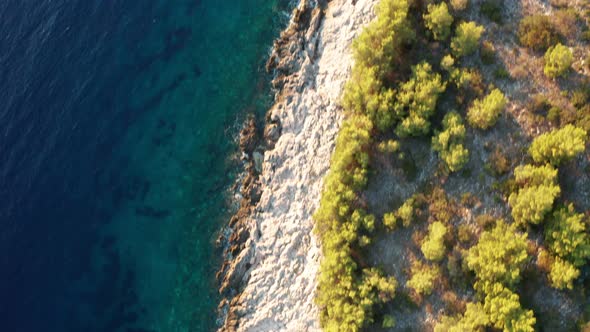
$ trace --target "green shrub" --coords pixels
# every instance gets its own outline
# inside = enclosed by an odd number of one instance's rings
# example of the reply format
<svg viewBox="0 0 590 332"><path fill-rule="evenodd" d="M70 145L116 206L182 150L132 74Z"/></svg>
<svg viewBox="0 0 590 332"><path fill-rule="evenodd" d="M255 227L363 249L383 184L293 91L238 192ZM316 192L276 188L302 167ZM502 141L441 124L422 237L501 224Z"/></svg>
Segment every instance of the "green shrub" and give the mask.
<svg viewBox="0 0 590 332"><path fill-rule="evenodd" d="M557 180L558 170L550 165L537 166L531 165L524 165L516 168L514 172L515 181L518 186L523 187L539 186L543 185L546 186L557 185Z"/></svg>
<svg viewBox="0 0 590 332"><path fill-rule="evenodd" d="M467 303L465 312L462 316L454 317L443 316L441 320L435 325L434 332L455 332L478 331L483 331L484 328L490 324L489 318L484 309L483 305L480 303Z"/></svg>
<svg viewBox="0 0 590 332"><path fill-rule="evenodd" d="M559 123L562 111L560 107L554 106L552 106L547 113L547 117L546 115L547 120L553 123Z"/></svg>
<svg viewBox="0 0 590 332"><path fill-rule="evenodd" d="M534 332L534 327L536 320L532 311L521 307L519 296L501 284L497 283L490 287L491 291L486 294L484 302L484 310L495 328L507 331Z"/></svg>
<svg viewBox="0 0 590 332"><path fill-rule="evenodd" d="M398 141L394 140L388 140L386 141L380 142L377 147L379 152L382 153L387 154L391 154L399 151L400 145Z"/></svg>
<svg viewBox="0 0 590 332"><path fill-rule="evenodd" d="M355 207L358 192L366 186L370 157L369 152L372 141L372 134L375 129L386 130L396 120L393 111L393 91L384 88L382 81L400 61L401 47L413 40L414 32L407 19L409 6L406 0L381 0L377 8L377 19L369 25L353 43L353 53L355 64L350 82L346 85L342 103L348 117L343 123L339 132L331 162L331 171L325 179L319 208L314 215L316 230L322 242L323 257L320 267L316 302L320 309L320 323L326 331L356 331L372 320L374 305L392 299L396 286L395 278L383 276L377 269L360 268L352 257L352 251L370 243L369 233L373 231L375 220L373 216ZM391 144L387 144L386 149L392 148Z"/></svg>
<svg viewBox="0 0 590 332"><path fill-rule="evenodd" d="M455 61L453 57L449 54L446 54L442 59L440 64L442 69L448 72L451 72L454 68Z"/></svg>
<svg viewBox="0 0 590 332"><path fill-rule="evenodd" d="M336 141L336 145L331 164L331 172L326 177L319 208L314 215L316 229L321 239L324 256L321 263L316 301L321 310L320 322L327 330L356 331L367 321L371 321L373 304L392 298L396 284L395 279L383 277L379 272L373 269L360 269L351 255L351 248L361 246L367 242L366 234L374 229L374 217L361 210L354 209L352 204L356 197L356 192L362 189L366 184L369 159L368 151L371 140L372 122L365 116L352 116L344 121Z"/></svg>
<svg viewBox="0 0 590 332"><path fill-rule="evenodd" d="M397 224L398 218L397 218L395 213L386 213L383 217L383 224L388 231L393 231L397 228Z"/></svg>
<svg viewBox="0 0 590 332"><path fill-rule="evenodd" d="M393 316L389 315L384 315L382 323L382 327L387 329L390 328L394 328L395 326L395 319Z"/></svg>
<svg viewBox="0 0 590 332"><path fill-rule="evenodd" d="M434 287L434 283L440 276L440 269L435 265L427 265L417 260L412 262L411 269L411 278L407 282L407 287L413 289L417 294L424 295L430 295L432 292Z"/></svg>
<svg viewBox="0 0 590 332"><path fill-rule="evenodd" d="M565 76L571 67L573 60L573 54L569 48L559 43L558 44L549 48L545 54L544 58L545 62L544 71L545 75L551 78L555 78L561 76Z"/></svg>
<svg viewBox="0 0 590 332"><path fill-rule="evenodd" d="M585 264L586 260L590 258L590 239L586 231L586 224L584 221L584 215L580 213L576 213L572 204L556 210L549 219L545 231L545 239L550 250L556 255L569 261L575 266L581 266Z"/></svg>
<svg viewBox="0 0 590 332"><path fill-rule="evenodd" d="M394 90L383 88L381 81L377 78L376 67L367 68L359 67L354 67L350 80L346 83L343 94L342 102L344 109L357 114L363 114L368 116L372 122L376 124L378 129L385 131L392 125L397 116L392 111L394 103Z"/></svg>
<svg viewBox="0 0 590 332"><path fill-rule="evenodd" d="M508 202L512 209L512 216L517 223L523 225L527 223L538 224L544 220L546 214L552 209L555 199L560 195L561 191L557 183L557 170L549 165L539 167L527 165L517 167L514 172L516 184L520 187L515 191L509 195Z"/></svg>
<svg viewBox="0 0 590 332"><path fill-rule="evenodd" d="M556 31L547 15L533 15L524 17L521 21L520 20L518 33L521 44L526 47L539 51L547 49L559 41Z"/></svg>
<svg viewBox="0 0 590 332"><path fill-rule="evenodd" d="M472 92L476 96L482 95L485 87L483 84L483 79L479 71L471 68L453 68L450 73L450 80L460 89L465 91L460 91L458 98L462 99L465 97L465 93L468 91Z"/></svg>
<svg viewBox="0 0 590 332"><path fill-rule="evenodd" d="M582 129L569 124L561 128L550 131L539 136L534 139L528 151L533 160L538 163L550 163L555 166L570 160L580 153L584 151L587 137L586 132Z"/></svg>
<svg viewBox="0 0 590 332"><path fill-rule="evenodd" d="M439 155L444 161L450 171L454 172L459 170L467 163L469 156L468 150L464 148L463 143L465 135L465 126L464 126L460 115L456 112L448 112L443 119L443 131L439 132L436 132L432 139L432 148L439 153Z"/></svg>
<svg viewBox="0 0 590 332"><path fill-rule="evenodd" d="M397 101L394 107L396 114L400 114L404 117L397 127L396 132L401 137L424 135L430 130L430 124L429 119L433 114L440 94L444 91L446 86L442 81L440 74L433 72L430 63L422 62L412 68L412 75L409 81L401 84L397 96Z"/></svg>
<svg viewBox="0 0 590 332"><path fill-rule="evenodd" d="M407 17L409 8L409 4L407 0L380 0L376 9L376 19L369 24L353 42L353 55L356 62L355 66L362 68L375 68L375 73L379 79L385 77L395 68L395 64L401 59L401 50L403 45L412 41L415 37L415 33Z"/></svg>
<svg viewBox="0 0 590 332"><path fill-rule="evenodd" d="M397 217L402 221L402 225L405 227L409 227L411 224L414 218L415 202L415 198L413 197L409 197L400 207L396 212Z"/></svg>
<svg viewBox="0 0 590 332"><path fill-rule="evenodd" d="M444 239L447 233L447 227L441 222L437 221L429 225L429 232L421 246L421 250L424 255L426 259L433 261L437 261L441 260L444 256L446 250L444 242Z"/></svg>
<svg viewBox="0 0 590 332"><path fill-rule="evenodd" d="M480 15L481 14L486 17L490 20L499 24L503 23L502 22L502 10L503 0L486 0L481 3L480 11Z"/></svg>
<svg viewBox="0 0 590 332"><path fill-rule="evenodd" d="M458 57L466 56L474 53L477 49L479 42L481 36L485 29L481 26L479 26L474 22L462 22L457 28L455 36L452 38L451 45L454 54Z"/></svg>
<svg viewBox="0 0 590 332"><path fill-rule="evenodd" d="M476 100L472 106L468 109L467 118L468 122L474 127L482 129L487 129L494 125L502 112L506 106L507 101L503 93L498 89L494 89L482 100Z"/></svg>
<svg viewBox="0 0 590 332"><path fill-rule="evenodd" d="M561 289L567 288L571 290L573 287L573 281L579 277L580 271L572 264L558 257L556 257L553 261L549 275L549 280L551 284L554 288Z"/></svg>
<svg viewBox="0 0 590 332"><path fill-rule="evenodd" d="M488 287L494 283L501 283L510 286L515 285L520 279L520 273L524 265L528 258L527 250L527 234L517 232L514 226L506 224L503 220L498 220L494 228L483 232L477 244L469 249L465 258L466 263L468 268L474 272L477 278L476 287L477 290L484 293L489 293Z"/></svg>
<svg viewBox="0 0 590 332"><path fill-rule="evenodd" d="M435 40L445 40L449 37L451 24L453 23L453 16L449 12L446 2L442 2L438 4L428 4L427 11L428 9L428 13L424 15L425 24L428 29L432 32Z"/></svg>

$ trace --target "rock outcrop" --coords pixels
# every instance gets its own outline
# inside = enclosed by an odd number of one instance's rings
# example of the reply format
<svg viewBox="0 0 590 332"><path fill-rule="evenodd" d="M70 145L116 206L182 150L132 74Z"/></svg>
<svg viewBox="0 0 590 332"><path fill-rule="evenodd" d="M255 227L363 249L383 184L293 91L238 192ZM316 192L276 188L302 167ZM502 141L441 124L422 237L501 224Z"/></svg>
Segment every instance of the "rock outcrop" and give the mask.
<svg viewBox="0 0 590 332"><path fill-rule="evenodd" d="M312 215L318 206L321 195L322 180L329 168L330 158L342 117L338 104L344 84L348 78L352 67L350 44L361 28L373 18L373 8L378 0L334 0L329 2L302 0L293 15L289 26L275 43L266 68L274 74L273 86L276 90L275 103L267 115L265 128L261 138L256 138L254 122L241 133L244 140L241 144L251 161L242 185L242 206L230 223L231 231L229 237L230 245L226 251L227 260L220 272L221 291L225 298L220 305L224 322L219 331L319 331L319 311L314 302L321 252L319 243L313 232ZM260 140L264 151L251 145L252 140Z"/></svg>

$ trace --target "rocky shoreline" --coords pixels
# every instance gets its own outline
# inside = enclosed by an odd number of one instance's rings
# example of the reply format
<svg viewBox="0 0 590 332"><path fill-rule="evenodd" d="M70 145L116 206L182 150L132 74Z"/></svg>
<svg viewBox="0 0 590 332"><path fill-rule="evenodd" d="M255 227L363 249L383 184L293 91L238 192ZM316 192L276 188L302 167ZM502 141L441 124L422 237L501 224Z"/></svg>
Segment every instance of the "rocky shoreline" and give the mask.
<svg viewBox="0 0 590 332"><path fill-rule="evenodd" d="M227 231L222 234L219 241L228 244L224 251L224 262L217 276L223 299L219 306L221 331L319 331L318 309L314 303L317 276L321 251L313 230L312 215L319 203L322 180L329 168L329 161L342 117L338 103L344 85L352 67L350 44L361 28L373 18L373 7L378 0L340 0L324 1L302 0L294 11L288 27L275 42L266 68L273 76L272 86L276 90L274 106L267 113L263 130L258 129L254 118L249 119L240 134L240 148L246 160L245 171L240 190L240 208L230 220Z"/></svg>

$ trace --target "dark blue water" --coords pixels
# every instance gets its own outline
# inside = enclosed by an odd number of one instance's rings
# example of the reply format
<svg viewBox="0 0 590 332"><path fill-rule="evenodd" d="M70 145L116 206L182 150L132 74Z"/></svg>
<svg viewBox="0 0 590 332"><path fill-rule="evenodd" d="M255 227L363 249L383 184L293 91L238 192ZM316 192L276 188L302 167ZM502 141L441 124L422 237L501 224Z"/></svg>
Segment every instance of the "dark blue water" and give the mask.
<svg viewBox="0 0 590 332"><path fill-rule="evenodd" d="M213 276L219 262L212 244L216 233L229 213L224 190L231 184L235 165L230 157L234 153L236 128L247 112L261 112L269 101L262 65L271 42L284 22L285 1L245 0L188 0L184 1L132 0L5 0L0 2L0 325L2 331L203 331L215 328L216 291Z"/></svg>

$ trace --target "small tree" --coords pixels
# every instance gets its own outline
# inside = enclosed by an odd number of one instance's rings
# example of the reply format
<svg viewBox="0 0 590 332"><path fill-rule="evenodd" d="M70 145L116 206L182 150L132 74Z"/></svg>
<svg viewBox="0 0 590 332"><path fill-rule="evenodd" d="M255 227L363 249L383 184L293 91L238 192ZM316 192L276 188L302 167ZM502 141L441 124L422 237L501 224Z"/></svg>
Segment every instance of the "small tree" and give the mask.
<svg viewBox="0 0 590 332"><path fill-rule="evenodd" d="M385 213L383 217L383 224L388 231L394 231L397 227L397 220L398 220L395 213Z"/></svg>
<svg viewBox="0 0 590 332"><path fill-rule="evenodd" d="M397 217L401 220L403 226L406 227L410 226L414 218L415 203L415 199L414 197L410 197L400 206L396 212Z"/></svg>
<svg viewBox="0 0 590 332"><path fill-rule="evenodd" d="M481 26L479 26L474 22L462 22L457 28L455 37L452 38L451 45L454 54L458 57L465 56L469 55L473 53L477 50L481 36L485 29Z"/></svg>
<svg viewBox="0 0 590 332"><path fill-rule="evenodd" d="M440 269L435 265L428 265L421 262L417 260L413 260L411 267L411 278L407 281L407 286L412 289L417 293L421 295L430 295L434 287L434 283L440 276Z"/></svg>
<svg viewBox="0 0 590 332"><path fill-rule="evenodd" d="M567 47L560 43L548 49L544 56L545 62L544 71L545 75L551 78L555 78L561 76L565 76L570 68L573 62L573 54L571 50Z"/></svg>
<svg viewBox="0 0 590 332"><path fill-rule="evenodd" d="M474 127L482 129L487 129L494 125L502 112L506 106L507 101L504 95L500 90L496 88L491 91L483 100L475 100L474 104L469 109L467 115L468 122Z"/></svg>
<svg viewBox="0 0 590 332"><path fill-rule="evenodd" d="M434 39L439 40L446 40L450 34L450 28L453 21L453 16L449 12L446 2L442 2L438 4L429 4L427 8L428 13L424 15L425 24L428 29L433 33Z"/></svg>
<svg viewBox="0 0 590 332"><path fill-rule="evenodd" d="M554 201L560 194L561 190L557 183L557 176L558 170L548 164L543 166L526 165L517 167L514 172L515 183L519 187L508 197L508 202L512 209L512 216L516 222L522 225L526 223L538 224L544 220L546 214L552 209Z"/></svg>
<svg viewBox="0 0 590 332"><path fill-rule="evenodd" d="M375 68L375 72L378 78L382 78L388 74L394 68L401 54L402 46L415 38L415 33L408 19L409 4L407 0L383 0L378 3L376 10L377 18L369 24L353 42L352 46L354 59L359 67L366 68Z"/></svg>
<svg viewBox="0 0 590 332"><path fill-rule="evenodd" d="M523 309L519 301L519 296L507 288L502 285L497 283L492 286L490 292L486 296L484 302L484 308L494 327L506 331L535 332L534 327L536 320L531 310Z"/></svg>
<svg viewBox="0 0 590 332"><path fill-rule="evenodd" d="M573 289L573 281L579 277L580 271L572 264L558 257L556 257L553 261L549 275L549 280L552 286L558 289L565 289L563 288Z"/></svg>
<svg viewBox="0 0 590 332"><path fill-rule="evenodd" d="M587 137L586 132L582 129L569 124L562 128L554 130L536 137L533 141L529 149L529 153L536 163L542 163L548 162L555 166L557 166L563 162L567 162L573 158L578 154L584 151Z"/></svg>
<svg viewBox="0 0 590 332"><path fill-rule="evenodd" d="M443 119L443 132L436 132L432 140L432 148L439 153L440 156L445 162L450 171L457 171L461 169L469 159L469 151L462 145L465 135L465 127L459 114L455 111L447 113Z"/></svg>
<svg viewBox="0 0 590 332"><path fill-rule="evenodd" d="M441 260L444 256L446 248L445 249L444 238L447 232L447 227L441 222L437 221L429 225L429 232L427 236L423 242L421 246L421 250L424 255L426 259L433 261L437 261Z"/></svg>
<svg viewBox="0 0 590 332"><path fill-rule="evenodd" d="M429 119L433 114L440 94L445 90L446 86L443 82L440 74L433 72L431 65L426 62L421 62L412 68L412 75L409 81L401 85L397 95L397 102L394 107L395 113L405 117L401 122L396 129L397 134L403 137L408 136L415 136L427 134L430 129L430 124Z"/></svg>
<svg viewBox="0 0 590 332"><path fill-rule="evenodd" d="M586 225L583 214L575 212L573 204L556 210L549 219L545 231L545 238L551 251L558 256L568 260L576 266L582 266L590 256L590 239L586 231Z"/></svg>
<svg viewBox="0 0 590 332"><path fill-rule="evenodd" d="M494 283L500 283L511 286L517 283L520 279L520 272L528 257L527 250L527 234L517 232L514 226L509 226L502 220L498 220L495 227L491 230L483 232L477 244L469 249L465 259L468 268L475 272L478 282L476 283L477 289L485 293L489 292L488 286Z"/></svg>

